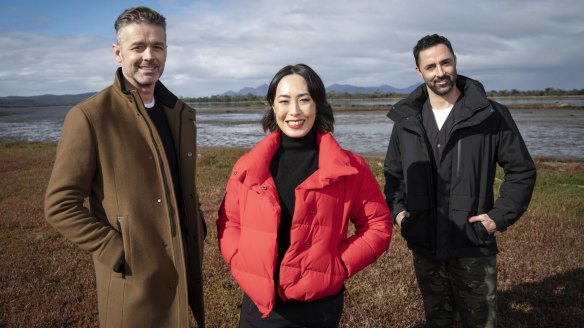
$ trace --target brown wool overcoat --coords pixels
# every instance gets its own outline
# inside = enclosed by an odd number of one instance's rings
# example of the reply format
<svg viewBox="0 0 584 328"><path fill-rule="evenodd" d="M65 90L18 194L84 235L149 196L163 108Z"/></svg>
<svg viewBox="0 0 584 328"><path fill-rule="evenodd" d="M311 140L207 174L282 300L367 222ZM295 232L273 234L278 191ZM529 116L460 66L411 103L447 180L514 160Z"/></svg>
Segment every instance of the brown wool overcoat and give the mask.
<svg viewBox="0 0 584 328"><path fill-rule="evenodd" d="M176 149L182 200L177 203L169 166L162 142L136 90L126 89L120 67L116 74L114 84L71 109L65 120L45 201L45 210L47 221L69 240L91 253L95 266L100 326L105 327L188 327L188 313L189 301L199 327L204 327L204 313L202 283L202 263L204 232L205 228L196 190L196 130L195 111L167 90L159 81L155 89L156 100L162 102ZM122 272L116 273L113 269L123 253L125 262Z"/></svg>

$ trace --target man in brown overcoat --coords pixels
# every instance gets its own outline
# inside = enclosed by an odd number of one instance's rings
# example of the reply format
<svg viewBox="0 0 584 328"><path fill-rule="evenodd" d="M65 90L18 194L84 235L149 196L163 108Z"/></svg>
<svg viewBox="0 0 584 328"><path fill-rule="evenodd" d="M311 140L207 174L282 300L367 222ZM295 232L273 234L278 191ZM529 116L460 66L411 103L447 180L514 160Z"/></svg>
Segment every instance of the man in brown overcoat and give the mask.
<svg viewBox="0 0 584 328"><path fill-rule="evenodd" d="M92 254L95 266L100 326L105 327L188 327L190 306L199 327L205 326L202 284L202 260L205 225L199 203L196 185L196 128L195 111L172 94L159 80L163 72L167 53L165 17L147 7L136 7L125 10L115 22L116 42L113 46L114 54L121 67L117 70L113 84L70 110L65 120L45 201L46 218L62 235Z"/></svg>

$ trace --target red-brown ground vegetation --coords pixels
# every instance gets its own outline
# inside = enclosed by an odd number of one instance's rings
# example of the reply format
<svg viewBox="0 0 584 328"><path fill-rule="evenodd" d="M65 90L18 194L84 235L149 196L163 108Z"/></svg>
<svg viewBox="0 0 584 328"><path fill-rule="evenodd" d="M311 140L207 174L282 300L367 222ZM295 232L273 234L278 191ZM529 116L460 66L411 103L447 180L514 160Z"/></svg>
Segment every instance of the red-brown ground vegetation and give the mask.
<svg viewBox="0 0 584 328"><path fill-rule="evenodd" d="M90 255L80 250L62 237L46 223L43 213L43 199L54 156L55 144L10 142L0 142L0 327L98 327L93 268ZM506 232L499 235L500 253L498 257L499 277L498 291L499 327L580 327L584 321L584 190L584 161L538 158L538 183L530 209L520 221ZM421 301L412 269L410 253L396 228L391 248L377 262L347 282L347 294L341 327L421 327L424 321ZM231 276L218 251L215 225L216 213L223 195L225 183L234 162L244 151L231 149L201 149L198 156L200 192L209 232L206 240L204 276L208 327L237 327L241 292ZM367 160L382 185L382 157L370 156Z"/></svg>

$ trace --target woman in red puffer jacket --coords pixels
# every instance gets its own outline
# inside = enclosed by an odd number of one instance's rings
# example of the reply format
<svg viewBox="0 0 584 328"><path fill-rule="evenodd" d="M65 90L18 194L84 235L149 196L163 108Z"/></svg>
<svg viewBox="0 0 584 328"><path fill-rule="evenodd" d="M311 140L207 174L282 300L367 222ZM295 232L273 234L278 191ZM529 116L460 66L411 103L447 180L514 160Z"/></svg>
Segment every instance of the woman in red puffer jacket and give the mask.
<svg viewBox="0 0 584 328"><path fill-rule="evenodd" d="M229 179L217 222L219 245L224 259L231 267L232 274L244 292L239 327L337 327L342 314L344 281L375 261L389 246L392 229L392 220L378 184L364 160L360 157L341 148L332 135L334 120L331 106L327 103L324 85L319 76L305 64L285 66L272 78L266 98L271 106L262 119L263 128L271 132L235 164ZM355 225L355 234L348 236L349 220Z"/></svg>

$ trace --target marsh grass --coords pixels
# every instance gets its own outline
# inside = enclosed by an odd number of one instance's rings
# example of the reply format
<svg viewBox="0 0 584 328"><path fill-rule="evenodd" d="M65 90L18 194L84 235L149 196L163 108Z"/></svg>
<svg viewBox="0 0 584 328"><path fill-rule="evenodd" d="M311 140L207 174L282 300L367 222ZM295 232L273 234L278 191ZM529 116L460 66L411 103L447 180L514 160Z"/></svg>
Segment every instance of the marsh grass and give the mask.
<svg viewBox="0 0 584 328"><path fill-rule="evenodd" d="M0 145L0 327L98 327L93 268L90 255L80 250L55 232L46 222L43 215L43 199L55 152L55 144L2 141ZM521 220L498 238L501 252L498 257L499 277L498 291L499 327L580 327L584 321L584 181L584 162L543 158L537 160L538 181L530 208ZM412 269L411 256L398 230L394 230L394 237L390 250L375 263L347 282L347 293L341 327L421 327L424 321L421 301ZM215 224L216 213L223 196L225 184L233 163L246 151L242 149L200 149L198 153L198 168L199 190L209 231L205 244L204 273L207 323L209 327L236 327L242 295L219 254ZM365 156L381 185L383 157ZM499 171L498 180L504 179Z"/></svg>

